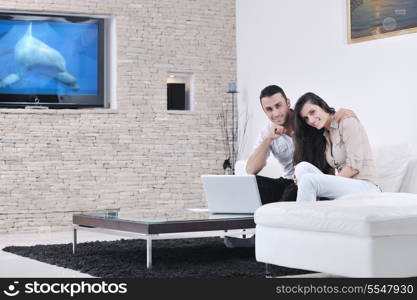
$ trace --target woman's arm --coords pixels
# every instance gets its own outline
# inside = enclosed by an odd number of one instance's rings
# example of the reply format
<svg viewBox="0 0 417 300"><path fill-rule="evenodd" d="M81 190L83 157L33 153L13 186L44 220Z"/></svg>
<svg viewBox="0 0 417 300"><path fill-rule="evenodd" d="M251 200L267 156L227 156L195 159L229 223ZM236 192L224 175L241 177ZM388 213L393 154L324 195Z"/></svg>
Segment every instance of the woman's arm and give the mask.
<svg viewBox="0 0 417 300"><path fill-rule="evenodd" d="M334 115L334 119L337 123L341 123L340 122L347 118L353 118L351 117L357 118L357 117L353 111L348 109L342 108L341 107Z"/></svg>
<svg viewBox="0 0 417 300"><path fill-rule="evenodd" d="M342 140L345 146L346 152L346 158L345 165L339 173L338 176L341 176L349 178L353 177L359 173L363 165L363 162L365 158L364 146L369 143L365 130L357 118L347 118L342 120L340 125L341 130Z"/></svg>

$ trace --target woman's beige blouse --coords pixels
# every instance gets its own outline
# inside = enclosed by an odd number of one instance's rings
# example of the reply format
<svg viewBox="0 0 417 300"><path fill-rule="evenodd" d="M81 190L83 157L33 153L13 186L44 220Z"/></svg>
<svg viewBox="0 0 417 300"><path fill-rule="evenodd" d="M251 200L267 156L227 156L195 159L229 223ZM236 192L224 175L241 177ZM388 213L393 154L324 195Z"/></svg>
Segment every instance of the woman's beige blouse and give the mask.
<svg viewBox="0 0 417 300"><path fill-rule="evenodd" d="M359 171L359 173L351 178L365 180L375 184L378 183L375 165L368 138L365 130L357 118L352 117L344 119L338 123L334 120L332 122L329 131L325 130L324 135L327 141L326 150L326 159L330 166L337 169L340 173L344 166L348 166ZM330 144L329 135L332 142Z"/></svg>

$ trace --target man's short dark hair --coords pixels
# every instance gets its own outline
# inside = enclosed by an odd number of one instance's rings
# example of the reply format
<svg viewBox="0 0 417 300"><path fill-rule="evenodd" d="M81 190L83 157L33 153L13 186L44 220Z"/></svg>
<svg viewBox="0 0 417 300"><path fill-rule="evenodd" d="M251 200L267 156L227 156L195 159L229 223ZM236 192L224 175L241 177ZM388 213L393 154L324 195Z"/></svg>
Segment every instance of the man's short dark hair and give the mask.
<svg viewBox="0 0 417 300"><path fill-rule="evenodd" d="M286 94L285 93L282 88L276 85L270 85L266 87L261 91L260 98L260 100L265 97L270 97L274 95L274 94L281 93L285 100L287 100Z"/></svg>

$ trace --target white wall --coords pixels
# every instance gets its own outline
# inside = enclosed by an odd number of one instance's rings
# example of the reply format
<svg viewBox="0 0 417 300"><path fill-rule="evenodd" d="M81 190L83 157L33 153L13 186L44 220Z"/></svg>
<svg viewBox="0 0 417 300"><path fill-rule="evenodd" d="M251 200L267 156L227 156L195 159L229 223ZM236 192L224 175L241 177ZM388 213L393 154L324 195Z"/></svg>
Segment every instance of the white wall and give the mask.
<svg viewBox="0 0 417 300"><path fill-rule="evenodd" d="M259 104L259 94L262 88L270 84L276 84L282 87L294 105L299 96L308 91L315 92L336 109L342 107L353 109L365 126L372 144L399 143L417 139L417 127L413 120L417 112L417 96L415 90L417 79L417 33L404 35L354 44L347 44L347 23L346 0L237 0L237 72L239 96L239 110L241 126L247 114L248 126L245 138L241 140L240 158L247 158L251 151L253 142L261 128L267 121Z"/></svg>

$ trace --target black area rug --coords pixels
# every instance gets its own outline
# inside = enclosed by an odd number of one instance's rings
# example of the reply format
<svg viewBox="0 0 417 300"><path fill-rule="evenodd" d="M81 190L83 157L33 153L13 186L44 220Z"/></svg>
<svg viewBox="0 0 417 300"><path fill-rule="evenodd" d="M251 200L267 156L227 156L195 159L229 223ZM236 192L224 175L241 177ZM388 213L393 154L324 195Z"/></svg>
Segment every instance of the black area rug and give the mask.
<svg viewBox="0 0 417 300"><path fill-rule="evenodd" d="M142 240L122 240L106 242L91 242L77 244L77 254L72 255L72 244L40 245L27 247L17 246L9 246L2 250L51 264L79 271L97 277L107 278L124 277L155 278L221 278L234 277L259 278L264 277L265 265L256 261L254 248L226 248L221 238L199 238L194 239L160 240L153 241L153 267L150 271L146 269L146 243ZM293 275L311 273L307 271L272 266L272 276Z"/></svg>

